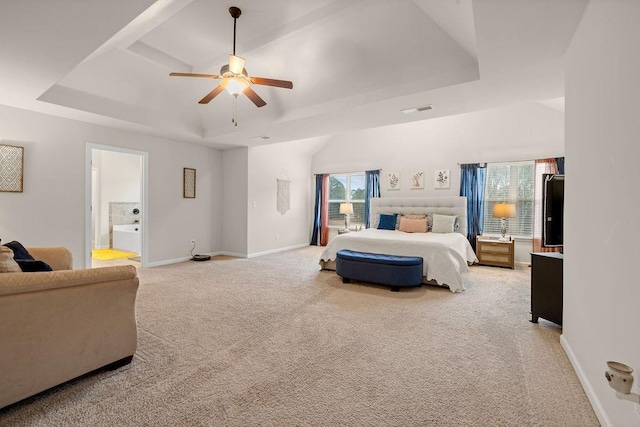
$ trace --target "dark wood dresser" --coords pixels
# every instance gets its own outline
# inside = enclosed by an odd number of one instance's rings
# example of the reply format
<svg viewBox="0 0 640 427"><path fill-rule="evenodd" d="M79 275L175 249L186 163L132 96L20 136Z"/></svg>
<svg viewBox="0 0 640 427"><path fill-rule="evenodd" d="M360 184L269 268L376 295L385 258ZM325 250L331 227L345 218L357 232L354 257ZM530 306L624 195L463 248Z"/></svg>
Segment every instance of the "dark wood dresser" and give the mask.
<svg viewBox="0 0 640 427"><path fill-rule="evenodd" d="M558 252L545 252L543 253L532 253L531 276L531 321L537 323L540 317L562 326L563 304L563 254Z"/></svg>

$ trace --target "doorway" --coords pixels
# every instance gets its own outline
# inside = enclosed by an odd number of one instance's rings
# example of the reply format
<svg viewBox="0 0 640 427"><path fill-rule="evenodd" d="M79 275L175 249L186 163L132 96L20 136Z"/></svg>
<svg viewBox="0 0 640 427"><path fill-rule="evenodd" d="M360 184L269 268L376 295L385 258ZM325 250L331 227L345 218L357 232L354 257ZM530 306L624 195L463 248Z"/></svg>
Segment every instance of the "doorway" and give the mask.
<svg viewBox="0 0 640 427"><path fill-rule="evenodd" d="M104 145L87 144L86 155L86 192L85 269L113 265L132 265L143 268L147 263L147 248L148 234L146 229L148 215L147 188L148 153Z"/></svg>

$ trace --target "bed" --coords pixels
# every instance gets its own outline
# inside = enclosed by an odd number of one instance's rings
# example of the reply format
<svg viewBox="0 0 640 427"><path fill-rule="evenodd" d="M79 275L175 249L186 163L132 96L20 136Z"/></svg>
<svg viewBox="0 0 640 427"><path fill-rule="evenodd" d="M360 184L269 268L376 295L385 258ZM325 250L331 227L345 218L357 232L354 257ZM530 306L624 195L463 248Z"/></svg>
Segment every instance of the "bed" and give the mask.
<svg viewBox="0 0 640 427"><path fill-rule="evenodd" d="M467 220L466 197L422 197L420 198L377 198L371 200L371 228L339 235L332 239L322 252L319 262L322 269L335 270L336 253L339 249L394 255L418 256L423 258L423 282L447 287L453 292L462 292L465 288L462 274L469 271L468 265L478 261L474 252L466 237ZM380 230L376 229L381 214L392 214L394 213L406 215L411 214L424 214L430 216L434 214L458 216L456 233L408 233L396 230Z"/></svg>

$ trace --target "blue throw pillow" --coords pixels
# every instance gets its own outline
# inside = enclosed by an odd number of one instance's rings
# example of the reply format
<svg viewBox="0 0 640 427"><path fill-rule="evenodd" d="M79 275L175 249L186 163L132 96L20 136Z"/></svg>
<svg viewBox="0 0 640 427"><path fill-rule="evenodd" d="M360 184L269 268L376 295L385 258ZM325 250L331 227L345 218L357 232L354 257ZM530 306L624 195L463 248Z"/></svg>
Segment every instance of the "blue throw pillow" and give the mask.
<svg viewBox="0 0 640 427"><path fill-rule="evenodd" d="M43 261L37 260L15 260L20 267L23 272L34 272L49 271L53 271L52 267L48 264Z"/></svg>
<svg viewBox="0 0 640 427"><path fill-rule="evenodd" d="M14 253L14 258L17 262L17 260L35 260L28 252L24 246L20 243L16 241L11 242L7 243L3 246L9 247Z"/></svg>
<svg viewBox="0 0 640 427"><path fill-rule="evenodd" d="M35 260L32 256L22 244L16 241L12 241L4 245L12 250L14 254L14 259L24 273L25 272L54 271L51 266L43 261Z"/></svg>
<svg viewBox="0 0 640 427"><path fill-rule="evenodd" d="M386 230L396 230L397 214L380 214L379 222L378 225L377 229Z"/></svg>

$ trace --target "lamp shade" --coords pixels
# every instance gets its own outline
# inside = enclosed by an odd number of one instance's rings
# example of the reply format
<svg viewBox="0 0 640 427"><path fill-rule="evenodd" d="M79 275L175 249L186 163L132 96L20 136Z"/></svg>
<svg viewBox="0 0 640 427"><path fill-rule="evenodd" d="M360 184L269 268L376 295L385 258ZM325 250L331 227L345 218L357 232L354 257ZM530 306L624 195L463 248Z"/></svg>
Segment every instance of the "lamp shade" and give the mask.
<svg viewBox="0 0 640 427"><path fill-rule="evenodd" d="M508 218L515 217L516 213L515 205L508 203L497 203L499 204L494 204L493 209L493 217L500 218Z"/></svg>
<svg viewBox="0 0 640 427"><path fill-rule="evenodd" d="M341 203L340 206L340 214L353 214L353 204L351 203Z"/></svg>

